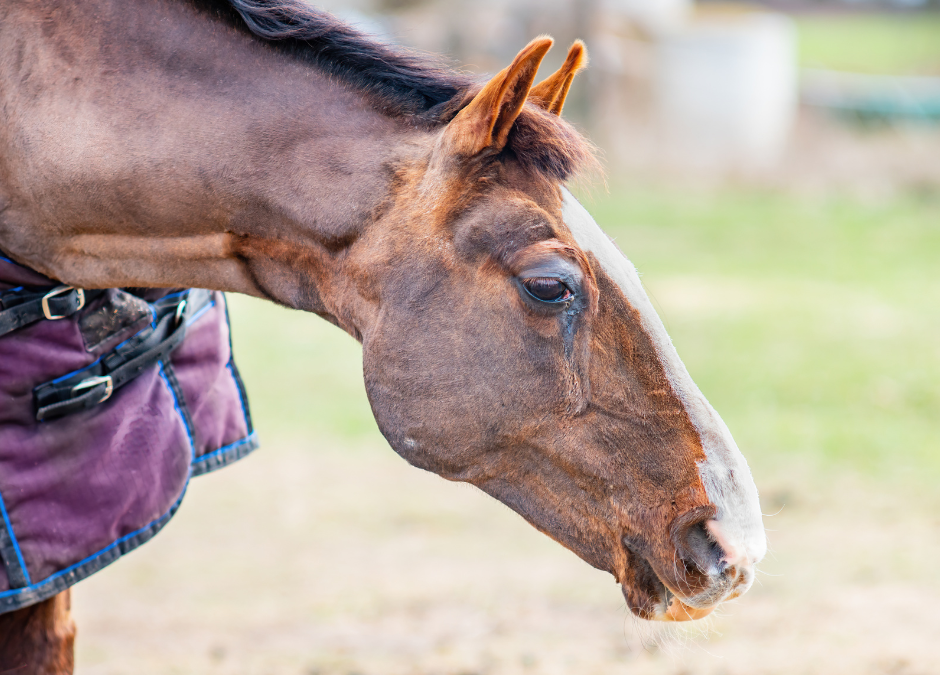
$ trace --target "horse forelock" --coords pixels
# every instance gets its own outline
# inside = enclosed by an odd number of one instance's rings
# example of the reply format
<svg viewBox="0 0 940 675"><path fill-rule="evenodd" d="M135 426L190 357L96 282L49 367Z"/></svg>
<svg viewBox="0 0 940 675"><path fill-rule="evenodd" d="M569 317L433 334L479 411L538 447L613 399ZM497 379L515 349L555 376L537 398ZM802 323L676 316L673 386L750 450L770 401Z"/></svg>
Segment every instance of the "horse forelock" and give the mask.
<svg viewBox="0 0 940 675"><path fill-rule="evenodd" d="M508 149L527 169L559 182L564 182L583 171L597 168L598 164L591 144L566 121L529 103L518 118L509 136Z"/></svg>

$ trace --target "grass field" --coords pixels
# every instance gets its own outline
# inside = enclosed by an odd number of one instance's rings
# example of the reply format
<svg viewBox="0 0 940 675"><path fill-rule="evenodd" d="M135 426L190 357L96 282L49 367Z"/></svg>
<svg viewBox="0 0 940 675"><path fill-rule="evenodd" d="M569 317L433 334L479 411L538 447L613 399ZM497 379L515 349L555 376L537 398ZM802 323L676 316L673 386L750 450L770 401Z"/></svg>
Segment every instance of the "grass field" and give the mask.
<svg viewBox="0 0 940 675"><path fill-rule="evenodd" d="M663 629L632 621L612 580L578 560L488 497L409 467L388 449L373 423L361 380L358 344L318 318L244 298L231 298L237 352L264 447L238 465L195 482L179 516L154 542L76 588L74 604L79 627L79 672L87 673L183 673L335 675L453 675L650 673L680 675L825 673L914 675L940 672L937 558L940 554L940 317L940 195L923 192L878 200L842 197L814 199L743 189L688 193L654 187L598 194L584 202L637 266L693 378L724 417L750 462L760 489L772 546L758 586L702 626Z"/></svg>
<svg viewBox="0 0 940 675"><path fill-rule="evenodd" d="M800 38L800 58L802 66L889 75L940 75L940 14L934 13L880 15L874 14L848 16L842 15L810 15L799 17L798 22Z"/></svg>

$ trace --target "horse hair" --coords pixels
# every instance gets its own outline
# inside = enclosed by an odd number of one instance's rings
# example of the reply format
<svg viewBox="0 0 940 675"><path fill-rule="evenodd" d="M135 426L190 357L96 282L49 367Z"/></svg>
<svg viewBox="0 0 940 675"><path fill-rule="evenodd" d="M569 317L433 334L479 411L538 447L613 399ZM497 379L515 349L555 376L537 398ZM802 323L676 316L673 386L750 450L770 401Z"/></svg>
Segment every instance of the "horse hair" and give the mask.
<svg viewBox="0 0 940 675"><path fill-rule="evenodd" d="M355 86L371 97L384 114L434 126L447 123L469 101L479 85L472 77L444 65L439 57L415 50L389 45L359 31L328 13L313 7L302 0L195 0L195 4L232 23L231 9L241 18L241 26L296 58L309 62L330 75ZM512 154L525 166L555 180L564 181L585 167L595 163L591 145L570 125L556 116L530 105L518 117L505 151Z"/></svg>

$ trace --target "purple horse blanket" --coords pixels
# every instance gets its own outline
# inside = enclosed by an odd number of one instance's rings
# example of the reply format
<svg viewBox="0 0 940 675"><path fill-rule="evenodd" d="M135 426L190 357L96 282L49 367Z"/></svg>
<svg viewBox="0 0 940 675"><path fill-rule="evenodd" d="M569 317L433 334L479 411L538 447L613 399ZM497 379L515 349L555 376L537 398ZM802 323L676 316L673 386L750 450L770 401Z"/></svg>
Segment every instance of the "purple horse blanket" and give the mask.
<svg viewBox="0 0 940 675"><path fill-rule="evenodd" d="M229 322L223 293L199 290L109 289L79 297L78 310L60 318L54 301L65 302L65 292L42 307L45 317L0 336L0 614L49 598L151 539L177 510L191 477L214 470L243 457L257 447L244 389L232 357ZM55 289L55 282L0 255L0 300L35 289ZM157 343L166 347L149 349L143 358L131 358ZM169 337L160 342L155 332L165 328Z"/></svg>

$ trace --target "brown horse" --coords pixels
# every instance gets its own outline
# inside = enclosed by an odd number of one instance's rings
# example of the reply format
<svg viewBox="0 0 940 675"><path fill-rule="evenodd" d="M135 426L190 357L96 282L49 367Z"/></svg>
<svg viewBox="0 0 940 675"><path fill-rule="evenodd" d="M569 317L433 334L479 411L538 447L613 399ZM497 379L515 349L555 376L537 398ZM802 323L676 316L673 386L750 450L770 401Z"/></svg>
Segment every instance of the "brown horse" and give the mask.
<svg viewBox="0 0 940 675"><path fill-rule="evenodd" d="M766 548L757 494L750 472L723 422L692 382L639 283L636 271L563 185L591 159L590 148L559 116L573 77L586 61L583 45L575 43L560 71L533 87L536 70L553 41L543 36L526 45L510 65L482 86L408 52L379 44L297 0L1 0L0 16L0 248L21 263L74 287L199 287L250 294L321 315L362 341L366 388L378 425L392 447L415 466L481 488L595 567L613 573L632 611L643 618L691 620L747 590ZM0 672L69 673L73 635L66 593L49 601L0 616Z"/></svg>

